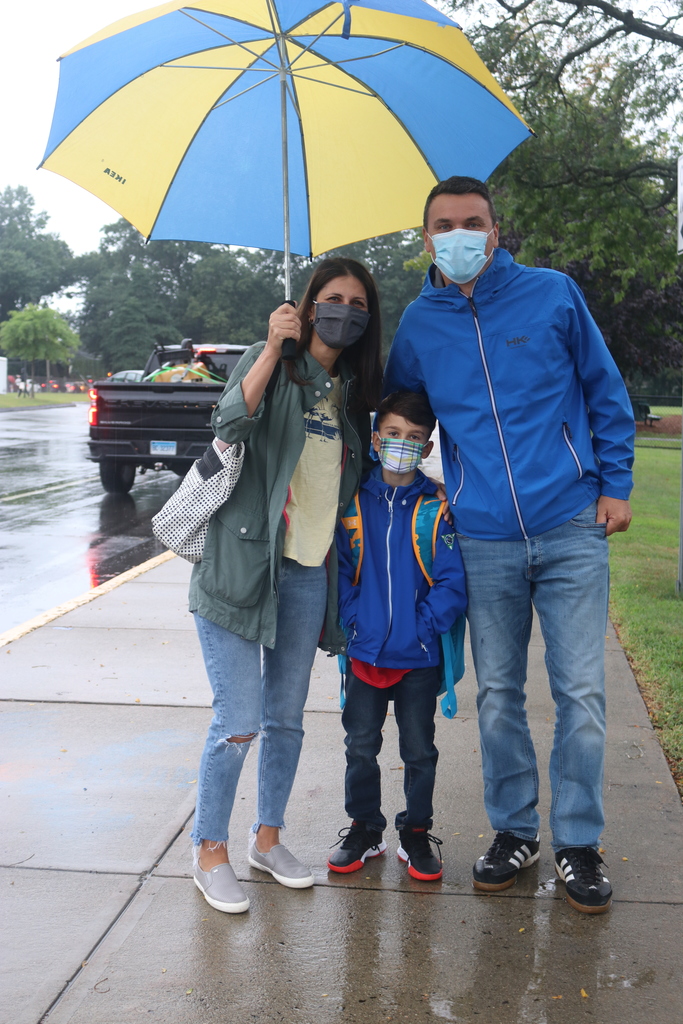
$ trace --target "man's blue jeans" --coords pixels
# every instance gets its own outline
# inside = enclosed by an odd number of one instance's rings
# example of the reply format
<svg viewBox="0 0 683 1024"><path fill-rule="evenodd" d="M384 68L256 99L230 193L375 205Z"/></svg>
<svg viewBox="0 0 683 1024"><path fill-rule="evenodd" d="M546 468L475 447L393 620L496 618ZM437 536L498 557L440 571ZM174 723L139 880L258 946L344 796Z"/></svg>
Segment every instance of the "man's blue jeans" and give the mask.
<svg viewBox="0 0 683 1024"><path fill-rule="evenodd" d="M256 831L260 824L283 828L285 810L296 773L303 737L303 710L309 687L310 675L323 623L327 594L326 566L306 567L284 557L279 580L279 604L276 645L271 651L253 643L195 613L195 621L213 694L213 716L200 765L193 837L196 846L204 839L219 842L228 840L228 826L240 774L250 742L229 742L229 738L260 734Z"/></svg>
<svg viewBox="0 0 683 1024"><path fill-rule="evenodd" d="M381 776L377 758L382 746L382 732L389 701L393 700L399 735L399 752L404 764L404 789L406 808L395 816L395 828L432 828L432 802L438 753L434 744L436 699L440 685L440 674L436 667L408 671L396 684L386 688L375 687L359 679L349 669L346 685L346 703L341 717L346 734L345 810L350 817L382 832L388 823L381 811Z"/></svg>
<svg viewBox="0 0 683 1024"><path fill-rule="evenodd" d="M550 822L554 850L576 846L597 847L604 822L602 799L605 730L604 647L608 608L609 574L605 524L595 524L595 502L569 522L526 541L483 541L457 535L467 576L471 646L478 683L478 705L486 808L493 830L510 832L521 838L534 838L539 827L537 762L527 721L524 691L533 606L536 610L546 646L545 660L556 711L554 742L550 760L551 803Z"/></svg>

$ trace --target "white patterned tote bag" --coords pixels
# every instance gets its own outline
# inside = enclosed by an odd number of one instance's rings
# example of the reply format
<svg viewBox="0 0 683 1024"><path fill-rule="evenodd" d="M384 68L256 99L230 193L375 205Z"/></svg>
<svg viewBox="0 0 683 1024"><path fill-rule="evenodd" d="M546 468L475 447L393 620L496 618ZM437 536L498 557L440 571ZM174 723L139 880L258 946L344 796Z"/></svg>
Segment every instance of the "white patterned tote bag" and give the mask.
<svg viewBox="0 0 683 1024"><path fill-rule="evenodd" d="M244 446L242 442L231 445L223 451L219 451L214 441L201 458L193 464L177 490L152 520L153 533L166 547L190 562L196 563L201 561L210 518L229 498L239 478L244 458Z"/></svg>

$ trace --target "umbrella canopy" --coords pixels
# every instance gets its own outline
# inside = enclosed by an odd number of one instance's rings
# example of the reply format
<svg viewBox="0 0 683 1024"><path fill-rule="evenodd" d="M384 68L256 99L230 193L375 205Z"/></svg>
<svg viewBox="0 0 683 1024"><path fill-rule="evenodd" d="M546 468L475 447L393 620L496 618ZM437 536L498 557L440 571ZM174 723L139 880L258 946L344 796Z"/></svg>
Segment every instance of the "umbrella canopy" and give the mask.
<svg viewBox="0 0 683 1024"><path fill-rule="evenodd" d="M425 194L442 178L461 173L483 179L531 132L455 23L421 0L371 0L330 3L319 0L199 0L193 7L176 1L125 18L79 44L61 58L59 90L49 141L41 166L61 174L92 192L133 224L146 238L220 242L316 255L343 244L420 224ZM290 207L291 235L286 239L282 210Z"/></svg>

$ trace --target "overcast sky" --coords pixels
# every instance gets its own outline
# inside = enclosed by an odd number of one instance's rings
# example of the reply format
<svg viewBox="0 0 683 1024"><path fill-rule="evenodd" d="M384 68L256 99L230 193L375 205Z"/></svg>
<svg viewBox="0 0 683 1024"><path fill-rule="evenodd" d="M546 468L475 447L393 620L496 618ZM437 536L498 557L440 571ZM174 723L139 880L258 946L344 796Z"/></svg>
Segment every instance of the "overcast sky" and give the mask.
<svg viewBox="0 0 683 1024"><path fill-rule="evenodd" d="M98 248L100 227L117 219L118 215L103 203L75 184L49 171L36 169L43 156L48 137L58 83L58 56L97 30L130 13L156 5L140 0L119 0L114 4L100 0L35 0L20 4L5 0L0 6L0 37L4 43L0 69L1 124L0 155L0 187L25 185L35 198L37 211L45 210L50 216L48 229L57 233L78 253Z"/></svg>
<svg viewBox="0 0 683 1024"><path fill-rule="evenodd" d="M0 5L0 38L4 44L0 68L1 125L0 148L0 187L25 185L35 198L37 211L45 210L50 216L48 229L59 234L77 254L98 248L101 227L118 219L118 214L79 186L49 171L36 169L43 156L48 137L58 84L58 57L94 32L131 13L158 6L142 0L70 0L26 0L22 3L6 0Z"/></svg>

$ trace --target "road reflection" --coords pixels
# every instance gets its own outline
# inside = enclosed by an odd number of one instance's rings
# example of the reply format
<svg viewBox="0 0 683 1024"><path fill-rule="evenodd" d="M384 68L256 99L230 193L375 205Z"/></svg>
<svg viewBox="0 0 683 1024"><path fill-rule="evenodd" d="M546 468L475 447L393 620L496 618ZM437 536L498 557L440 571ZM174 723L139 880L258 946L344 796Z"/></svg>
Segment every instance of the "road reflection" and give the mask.
<svg viewBox="0 0 683 1024"><path fill-rule="evenodd" d="M151 534L151 519L177 487L180 479L170 472L150 473L137 478L130 495L105 494L101 486L97 466L87 460L87 407L48 409L0 414L0 633L84 592L164 550Z"/></svg>

